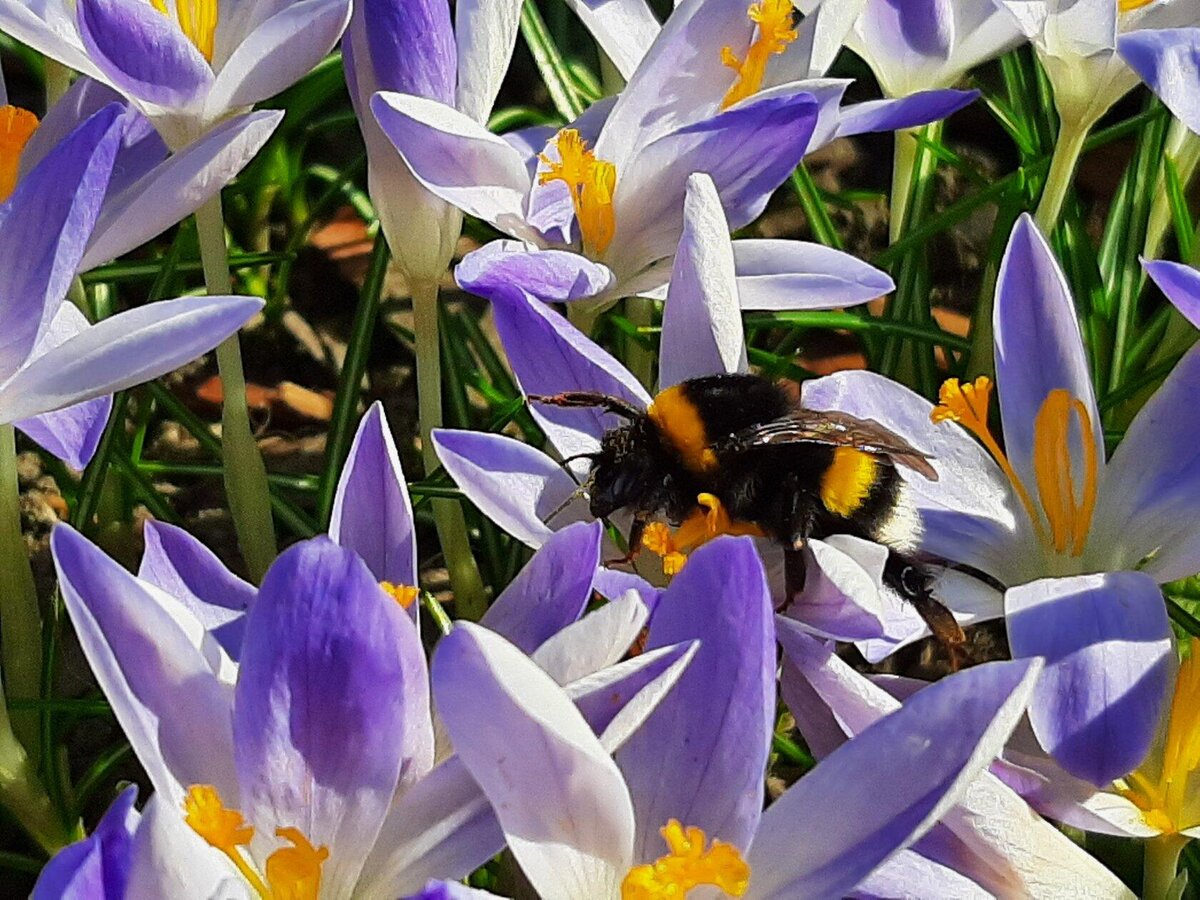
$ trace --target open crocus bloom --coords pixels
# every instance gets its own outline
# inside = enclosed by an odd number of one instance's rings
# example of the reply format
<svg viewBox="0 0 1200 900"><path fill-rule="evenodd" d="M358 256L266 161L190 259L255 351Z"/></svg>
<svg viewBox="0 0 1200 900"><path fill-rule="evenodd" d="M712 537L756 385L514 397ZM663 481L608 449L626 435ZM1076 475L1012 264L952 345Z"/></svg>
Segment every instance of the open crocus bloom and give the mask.
<svg viewBox="0 0 1200 900"><path fill-rule="evenodd" d="M110 103L73 130L20 179L0 208L0 316L5 332L0 344L0 422L12 423L66 462L81 468L93 454L109 408L107 394L159 376L197 357L234 332L262 306L261 299L246 297L212 297L159 302L120 313L93 326L73 304L63 302L72 279L78 271L100 211L125 129L124 110Z"/></svg>
<svg viewBox="0 0 1200 900"><path fill-rule="evenodd" d="M762 812L762 765L768 750L774 706L774 646L769 597L758 556L746 539L724 538L703 548L670 588L651 624L650 644L705 630L695 662L676 688L614 760L552 680L504 642L480 627L460 627L446 639L434 658L432 678L438 709L465 764L488 797L525 874L541 897L627 898L714 896L761 898L845 896L891 854L922 837L992 759L1021 715L1039 664L1029 661L986 665L947 679L840 749ZM515 738L525 752L510 752Z"/></svg>
<svg viewBox="0 0 1200 900"><path fill-rule="evenodd" d="M242 3L223 0L48 0L34 4L20 0L0 1L0 30L62 64L110 85L137 106L153 123L169 146L177 150L204 134L217 123L288 87L313 68L338 41L350 15L350 0L248 0Z"/></svg>
<svg viewBox="0 0 1200 900"><path fill-rule="evenodd" d="M940 481L911 480L909 486L924 526L923 548L941 558L975 567L1005 585L1004 595L994 595L990 616L1004 615L1014 656L1044 656L1048 662L1030 709L1033 727L1043 744L1067 770L1100 786L1128 773L1144 759L1158 722L1172 659L1170 630L1159 584L1200 570L1200 531L1191 512L1199 476L1193 394L1200 375L1200 353L1188 353L1133 421L1112 459L1106 461L1101 422L1072 300L1055 258L1031 220L1022 216L1015 228L999 274L994 317L997 382L1004 432L1003 446L989 431L987 408L993 385L985 378L967 385L948 382L936 407L900 385L866 372L842 373L805 384L803 403L817 409L841 409L882 423L932 455ZM1197 279L1181 277L1182 266L1147 265L1169 295L1186 295ZM946 590L941 597L953 609L956 592Z"/></svg>
<svg viewBox="0 0 1200 900"><path fill-rule="evenodd" d="M1200 24L1200 4L1192 0L1082 0L1069 4L1048 0L993 0L997 5L1008 12L1017 26L1032 44L1053 86L1056 106L1064 120L1089 128L1115 103L1138 83L1138 76L1117 53L1119 35L1141 29L1177 29Z"/></svg>
<svg viewBox="0 0 1200 900"><path fill-rule="evenodd" d="M914 895L947 897L1035 896L1042 897L1132 897L1124 885L1093 857L1036 814L1016 792L1010 764L999 760L988 773L983 771L924 838L891 859L858 888L858 896L885 897L914 894L913 884L923 885ZM924 683L890 677L877 685L838 658L832 645L816 640L788 619L777 618L777 633L785 655L779 690L812 752L821 760L874 723L903 708L892 690L907 703L928 689ZM1029 730L1022 722L1016 732ZM1013 738L1004 753L1011 754Z"/></svg>

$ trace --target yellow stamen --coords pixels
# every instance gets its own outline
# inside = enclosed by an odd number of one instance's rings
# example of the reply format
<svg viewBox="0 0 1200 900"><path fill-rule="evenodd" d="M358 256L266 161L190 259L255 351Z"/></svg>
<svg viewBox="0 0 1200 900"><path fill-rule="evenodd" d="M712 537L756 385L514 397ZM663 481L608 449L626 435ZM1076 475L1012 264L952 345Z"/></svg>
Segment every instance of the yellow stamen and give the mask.
<svg viewBox="0 0 1200 900"><path fill-rule="evenodd" d="M719 499L711 493L702 493L697 496L697 507L684 519L673 533L667 525L657 522L648 524L642 536L641 546L653 553L662 557L664 574L670 576L678 573L686 561L688 554L698 547L720 535L736 535L763 536L764 532L755 524L732 519Z"/></svg>
<svg viewBox="0 0 1200 900"><path fill-rule="evenodd" d="M1035 421L1033 465L1040 498L1049 524L1054 548L1060 554L1068 552L1073 556L1082 555L1096 502L1098 465L1094 433L1088 412L1083 403L1061 388L1050 392L1040 408ZM1076 502L1069 443L1072 411L1079 421L1084 455L1084 475L1081 500Z"/></svg>
<svg viewBox="0 0 1200 900"><path fill-rule="evenodd" d="M737 848L730 844L714 839L706 849L707 837L702 829L695 827L684 828L678 820L672 819L660 831L668 847L668 852L653 862L633 867L623 880L621 888L622 900L681 900L694 888L704 886L716 887L728 896L742 897L749 886L750 870Z"/></svg>
<svg viewBox="0 0 1200 900"><path fill-rule="evenodd" d="M239 848L248 845L254 836L254 828L246 824L240 812L224 807L217 791L212 785L191 785L184 800L185 822L205 841L228 857L259 896L268 899L270 894L266 885L245 857Z"/></svg>
<svg viewBox="0 0 1200 900"><path fill-rule="evenodd" d="M316 900L320 890L322 865L330 853L324 845L316 849L299 830L291 827L276 829L277 836L290 841L294 846L277 849L268 857L265 868L267 881L270 887L272 900Z"/></svg>
<svg viewBox="0 0 1200 900"><path fill-rule="evenodd" d="M735 81L721 102L722 110L759 91L765 76L767 64L772 56L783 53L798 36L794 23L794 9L792 0L759 0L748 7L748 18L758 25L757 36L750 45L744 59L738 59L729 45L721 49L721 63L737 72Z"/></svg>
<svg viewBox="0 0 1200 900"><path fill-rule="evenodd" d="M15 188L18 179L21 156L25 146L39 125L37 117L32 113L18 107L9 105L0 107L0 202L7 200Z"/></svg>
<svg viewBox="0 0 1200 900"><path fill-rule="evenodd" d="M1173 834L1200 824L1194 815L1186 820L1189 780L1200 768L1200 639L1191 638L1189 655L1180 665L1170 708L1160 770L1152 775L1147 769L1147 764L1127 777L1118 790L1139 808L1147 824L1166 834Z"/></svg>
<svg viewBox="0 0 1200 900"><path fill-rule="evenodd" d="M555 162L542 153L538 157L550 168L539 175L539 185L562 180L569 188L585 251L594 256L602 255L611 242L615 233L615 221L613 203L617 175L615 166L610 162L597 159L576 129L562 129L555 139L559 160Z"/></svg>
<svg viewBox="0 0 1200 900"><path fill-rule="evenodd" d="M210 64L212 62L215 45L215 34L218 22L219 0L176 0L175 5L177 21L183 33ZM149 0L152 6L162 14L170 16L170 11L165 0Z"/></svg>
<svg viewBox="0 0 1200 900"><path fill-rule="evenodd" d="M676 575L686 561L686 554L680 551L669 526L661 522L652 522L646 526L641 538L641 546L647 550L661 557L664 575L671 576Z"/></svg>
<svg viewBox="0 0 1200 900"><path fill-rule="evenodd" d="M401 584L397 584L387 581L381 581L380 586L383 590L405 609L409 608L419 595L419 588L413 586Z"/></svg>
<svg viewBox="0 0 1200 900"><path fill-rule="evenodd" d="M1146 6L1155 1L1153 0L1118 0L1117 5L1119 12L1126 13Z"/></svg>

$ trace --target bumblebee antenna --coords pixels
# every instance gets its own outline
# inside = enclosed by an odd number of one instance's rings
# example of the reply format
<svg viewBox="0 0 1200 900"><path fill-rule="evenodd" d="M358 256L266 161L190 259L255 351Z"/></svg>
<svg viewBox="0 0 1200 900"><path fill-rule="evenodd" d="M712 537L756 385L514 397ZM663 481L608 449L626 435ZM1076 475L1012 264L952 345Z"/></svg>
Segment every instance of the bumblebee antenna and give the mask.
<svg viewBox="0 0 1200 900"><path fill-rule="evenodd" d="M622 398L596 392L571 391L552 395L527 395L527 402L570 408L598 408L630 420L635 420L643 416L644 412Z"/></svg>

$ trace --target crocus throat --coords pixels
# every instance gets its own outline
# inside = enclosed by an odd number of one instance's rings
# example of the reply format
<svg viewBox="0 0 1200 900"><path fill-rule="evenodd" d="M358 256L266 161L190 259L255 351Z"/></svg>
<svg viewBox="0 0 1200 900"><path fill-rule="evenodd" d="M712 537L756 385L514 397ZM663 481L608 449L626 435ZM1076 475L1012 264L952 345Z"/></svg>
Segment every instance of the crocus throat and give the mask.
<svg viewBox="0 0 1200 900"><path fill-rule="evenodd" d="M763 536L764 532L757 525L732 519L720 500L714 494L702 493L697 496L697 507L673 532L669 526L660 522L649 523L643 533L640 546L662 558L664 575L671 576L678 573L692 550L720 535L740 535Z"/></svg>
<svg viewBox="0 0 1200 900"><path fill-rule="evenodd" d="M254 836L255 828L245 823L242 813L224 806L216 789L210 785L192 785L184 800L185 822L205 841L229 858L257 895L265 900L315 900L319 896L322 865L330 854L325 846L314 847L298 829L291 827L278 828L275 835L293 844L273 851L266 861L264 878L256 869L243 848L249 845Z"/></svg>
<svg viewBox="0 0 1200 900"><path fill-rule="evenodd" d="M37 117L32 113L18 107L9 105L0 107L0 202L6 201L15 188L18 179L21 156L25 146L39 125Z"/></svg>
<svg viewBox="0 0 1200 900"><path fill-rule="evenodd" d="M409 608L419 595L419 588L409 585L397 584L387 581L381 581L380 586L384 591L405 609Z"/></svg>
<svg viewBox="0 0 1200 900"><path fill-rule="evenodd" d="M1200 639L1192 638L1190 646L1190 655L1181 663L1170 708L1161 769L1156 773L1148 773L1146 765L1131 774L1119 788L1121 793L1138 807L1148 825L1170 835L1200 825L1200 819L1193 812L1190 817L1186 808L1189 780L1200 767Z"/></svg>
<svg viewBox="0 0 1200 900"><path fill-rule="evenodd" d="M672 819L660 831L668 847L668 852L653 862L633 867L622 881L621 892L622 900L683 900L692 889L703 886L716 887L728 896L742 897L748 889L750 869L735 846L714 839L706 848L707 837L702 829L695 827L684 828L678 820Z"/></svg>
<svg viewBox="0 0 1200 900"><path fill-rule="evenodd" d="M178 23L184 34L210 64L212 62L215 42L215 34L218 22L218 0L175 0L174 6ZM149 0L156 10L169 17L171 13L165 0Z"/></svg>
<svg viewBox="0 0 1200 900"><path fill-rule="evenodd" d="M538 157L550 168L539 175L539 185L562 180L569 188L585 251L590 255L599 256L607 249L615 234L615 221L613 203L617 175L615 166L611 162L597 159L576 129L562 129L556 137L555 143L559 159L555 161L542 154Z"/></svg>
<svg viewBox="0 0 1200 900"><path fill-rule="evenodd" d="M721 49L721 63L737 72L735 81L720 103L722 110L752 95L761 89L769 60L774 55L782 54L799 35L794 27L794 8L792 0L759 0L748 7L748 18L757 25L757 35L748 48L744 59L739 59L729 45Z"/></svg>
<svg viewBox="0 0 1200 900"><path fill-rule="evenodd" d="M1043 401L1035 418L1032 460L1040 511L1029 490L1017 474L990 432L987 420L993 384L987 376L980 376L971 384L961 385L957 379L949 379L941 387L938 404L931 413L932 422L956 421L979 439L1009 479L1043 545L1061 556L1079 557L1083 554L1096 505L1099 463L1094 426L1085 403L1063 389L1051 390ZM1082 482L1078 490L1074 480L1070 438L1073 419L1079 427L1083 455Z"/></svg>

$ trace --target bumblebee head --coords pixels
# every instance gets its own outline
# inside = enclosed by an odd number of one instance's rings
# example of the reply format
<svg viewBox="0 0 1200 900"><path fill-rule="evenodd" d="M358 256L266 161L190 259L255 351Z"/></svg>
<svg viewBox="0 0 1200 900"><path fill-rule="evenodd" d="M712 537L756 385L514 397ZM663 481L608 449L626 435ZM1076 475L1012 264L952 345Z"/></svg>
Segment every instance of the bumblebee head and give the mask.
<svg viewBox="0 0 1200 900"><path fill-rule="evenodd" d="M662 480L657 463L657 438L649 419L643 417L605 433L599 451L593 455L593 464L587 486L590 500L590 513L597 518L605 518L617 510L627 506L635 506Z"/></svg>

